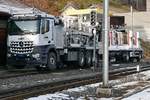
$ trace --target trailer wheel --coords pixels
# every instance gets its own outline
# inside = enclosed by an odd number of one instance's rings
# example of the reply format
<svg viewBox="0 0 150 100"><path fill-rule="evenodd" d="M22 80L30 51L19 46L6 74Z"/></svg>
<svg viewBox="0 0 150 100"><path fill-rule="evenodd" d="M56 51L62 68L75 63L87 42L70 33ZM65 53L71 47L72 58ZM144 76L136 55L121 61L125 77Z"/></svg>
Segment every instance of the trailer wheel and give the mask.
<svg viewBox="0 0 150 100"><path fill-rule="evenodd" d="M54 70L57 68L56 63L57 62L56 55L54 52L49 52L48 56L47 69Z"/></svg>
<svg viewBox="0 0 150 100"><path fill-rule="evenodd" d="M78 64L81 68L82 67L85 65L85 58L84 53L85 52L81 51L78 56L79 60L78 58Z"/></svg>
<svg viewBox="0 0 150 100"><path fill-rule="evenodd" d="M92 62L92 56L90 52L87 52L86 55L86 66L89 67L91 66Z"/></svg>

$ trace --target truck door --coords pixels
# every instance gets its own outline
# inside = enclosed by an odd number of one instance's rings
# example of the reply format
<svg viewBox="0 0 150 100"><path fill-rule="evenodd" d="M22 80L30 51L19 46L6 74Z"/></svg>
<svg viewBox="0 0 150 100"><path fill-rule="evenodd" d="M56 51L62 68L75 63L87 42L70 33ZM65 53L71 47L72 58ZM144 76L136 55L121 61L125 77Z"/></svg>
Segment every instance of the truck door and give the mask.
<svg viewBox="0 0 150 100"><path fill-rule="evenodd" d="M54 39L53 38L53 23L52 19L43 19L42 22L41 33L42 35L40 41L41 39L40 43L41 41L42 45L47 45L52 44Z"/></svg>

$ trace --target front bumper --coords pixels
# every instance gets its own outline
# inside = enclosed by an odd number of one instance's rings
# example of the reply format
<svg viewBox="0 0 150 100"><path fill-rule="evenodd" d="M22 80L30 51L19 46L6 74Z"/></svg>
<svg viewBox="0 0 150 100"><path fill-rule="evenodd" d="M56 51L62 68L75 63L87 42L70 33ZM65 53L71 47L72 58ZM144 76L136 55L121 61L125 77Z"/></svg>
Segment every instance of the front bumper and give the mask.
<svg viewBox="0 0 150 100"><path fill-rule="evenodd" d="M11 56L9 57L7 57L7 65L13 65L11 66L20 65L24 66L28 65L35 66L41 65L45 62L43 61L39 58L33 58L32 55L27 54L29 55L24 54L26 55L20 54L11 54Z"/></svg>

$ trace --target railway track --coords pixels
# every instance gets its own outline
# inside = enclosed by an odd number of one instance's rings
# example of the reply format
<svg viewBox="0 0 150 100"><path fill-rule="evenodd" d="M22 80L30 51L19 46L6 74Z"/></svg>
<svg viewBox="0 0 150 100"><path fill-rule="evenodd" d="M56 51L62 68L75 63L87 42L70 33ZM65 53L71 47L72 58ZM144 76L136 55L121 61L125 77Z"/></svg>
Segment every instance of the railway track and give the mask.
<svg viewBox="0 0 150 100"><path fill-rule="evenodd" d="M8 91L1 93L0 94L0 99L3 100L23 100L24 98L33 97L31 96L36 96L44 94L51 93L62 90L66 89L80 86L89 84L99 82L103 80L101 78L102 74L103 73L94 73L91 75L87 76L83 76L79 78L71 79L67 79L62 81L58 81L51 83L44 84L30 87L26 88L19 89ZM117 76L123 76L135 73L137 72L136 69L136 67L132 67L134 68L127 68L123 69L123 68L118 70L114 70L108 73L110 73L110 79L115 79L119 77ZM141 71L143 71L150 70L150 65L145 66L141 67Z"/></svg>
<svg viewBox="0 0 150 100"><path fill-rule="evenodd" d="M6 70L5 73L0 74L0 79L4 79L13 78L27 76L32 75L45 74L53 73L50 71L43 71L39 72L35 69L16 69L12 70ZM72 70L70 69L63 68L65 69L61 69L53 71L54 72L64 72L68 70Z"/></svg>
<svg viewBox="0 0 150 100"><path fill-rule="evenodd" d="M49 71L45 72L47 71L43 72L37 72L37 70L35 69L15 69L10 71L6 70L4 74L2 72L2 76L0 73L0 79L5 79L19 77L30 75L44 74L49 73L51 72ZM61 71L66 71L69 69L62 69L58 71L58 70L52 72L61 72L59 71L63 72ZM136 69L132 67L131 68L127 67L129 68L122 68L123 70L126 69L131 69L129 70L134 69L132 70ZM144 62L145 65L146 63L149 64L149 62ZM119 69L115 68L115 72L116 71ZM129 63L127 66L130 65ZM122 66L122 64L119 65ZM110 70L112 70L111 68Z"/></svg>
<svg viewBox="0 0 150 100"><path fill-rule="evenodd" d="M25 69L23 70L18 70L4 71L6 72L1 74L3 75L0 75L0 79L5 79L19 77L29 75L34 75L39 74L36 70L32 69Z"/></svg>

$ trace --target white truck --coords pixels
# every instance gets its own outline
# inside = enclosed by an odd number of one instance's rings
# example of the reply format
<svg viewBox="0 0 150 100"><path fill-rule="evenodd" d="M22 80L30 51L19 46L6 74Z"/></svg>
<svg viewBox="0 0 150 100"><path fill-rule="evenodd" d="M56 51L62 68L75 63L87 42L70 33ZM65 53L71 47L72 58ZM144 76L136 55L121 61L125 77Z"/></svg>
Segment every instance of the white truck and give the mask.
<svg viewBox="0 0 150 100"><path fill-rule="evenodd" d="M7 65L10 66L14 66L18 68L22 68L27 65L31 65L35 66L38 70L45 69L56 69L57 67L61 67L60 65L64 64L68 64L73 62L78 65L82 67L86 65L87 66L91 66L93 61L92 62L93 56L93 41L92 34L90 33L81 32L77 30L69 29L64 29L64 27L63 22L59 19L51 15L45 14L36 14L32 13L34 14L19 14L13 15L10 19L8 23L8 33L7 48L8 46L7 55ZM98 53L98 47L97 45L96 52L96 56Z"/></svg>

